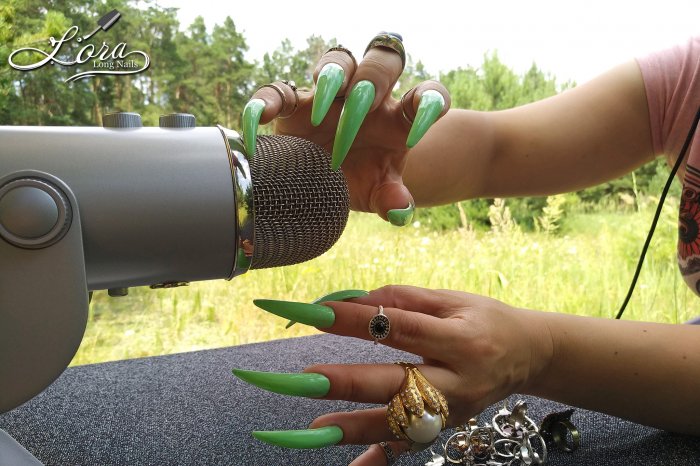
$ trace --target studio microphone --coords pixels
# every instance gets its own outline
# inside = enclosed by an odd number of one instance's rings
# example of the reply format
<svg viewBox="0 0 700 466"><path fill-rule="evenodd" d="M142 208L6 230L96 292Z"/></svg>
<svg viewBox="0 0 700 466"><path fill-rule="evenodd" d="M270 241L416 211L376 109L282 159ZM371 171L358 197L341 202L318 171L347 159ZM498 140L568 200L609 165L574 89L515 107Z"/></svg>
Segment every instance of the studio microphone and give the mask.
<svg viewBox="0 0 700 466"><path fill-rule="evenodd" d="M107 289L117 294L132 286L173 287L199 280L230 279L249 270L294 264L320 256L336 242L345 228L349 212L348 188L342 172L330 170L330 156L323 148L303 139L287 136L259 136L255 154L247 154L239 133L222 127L195 127L192 114L172 114L161 117L160 127L142 127L139 114L119 113L104 115L104 127L0 127L0 414L20 405L42 391L66 368L81 342L87 320L89 291Z"/></svg>

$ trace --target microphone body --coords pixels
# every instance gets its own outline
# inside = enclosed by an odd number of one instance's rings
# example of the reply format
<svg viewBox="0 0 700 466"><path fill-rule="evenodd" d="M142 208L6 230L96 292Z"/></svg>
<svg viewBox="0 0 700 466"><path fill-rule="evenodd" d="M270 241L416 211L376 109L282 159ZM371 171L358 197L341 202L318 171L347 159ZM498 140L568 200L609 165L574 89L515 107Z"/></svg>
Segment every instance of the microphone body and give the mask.
<svg viewBox="0 0 700 466"><path fill-rule="evenodd" d="M330 170L330 154L307 140L284 136L259 136L255 156L250 158L238 133L221 127L195 128L192 115L175 114L161 117L161 128L143 128L137 114L104 115L116 127L0 127L0 414L32 398L55 380L71 361L84 335L91 290L120 289L132 286L170 287L197 280L230 279L251 269L289 265L314 258L329 249L342 234L349 214L349 196L343 172Z"/></svg>
<svg viewBox="0 0 700 466"><path fill-rule="evenodd" d="M224 139L219 128L196 128L176 130L145 127L132 130L89 127L0 127L0 175L26 170L36 170L50 174L62 180L77 197L81 220L88 290L204 280L231 277L236 249L236 205L233 176Z"/></svg>

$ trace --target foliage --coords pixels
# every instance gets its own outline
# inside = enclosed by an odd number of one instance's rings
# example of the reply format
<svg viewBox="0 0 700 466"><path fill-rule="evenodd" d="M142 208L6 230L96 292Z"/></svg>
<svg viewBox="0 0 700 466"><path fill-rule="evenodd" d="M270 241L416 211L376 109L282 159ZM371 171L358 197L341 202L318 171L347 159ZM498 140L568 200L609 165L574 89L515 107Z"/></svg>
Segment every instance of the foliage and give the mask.
<svg viewBox="0 0 700 466"><path fill-rule="evenodd" d="M313 74L315 65L323 53L330 48L337 45L336 38L326 42L321 36L313 35L307 39L307 47L297 52L287 38L272 54L268 53L264 55L262 65L254 77L255 82L259 85L284 79L294 81L298 87L312 88L313 82Z"/></svg>
<svg viewBox="0 0 700 466"><path fill-rule="evenodd" d="M234 18L228 17L209 30L201 17L183 29L177 20L176 9L163 7L152 1L108 0L75 0L65 1L9 0L0 5L0 124L43 125L100 125L103 114L113 111L134 111L142 114L145 125L156 125L159 115L175 111L194 113L200 126L220 124L235 129L239 128L239 116L243 106L256 87L280 79L294 80L299 87L312 87L314 66L322 53L338 41L312 35L302 50L296 50L289 40L283 40L277 49L264 55L261 62L250 62L245 55L248 45L244 36L236 27ZM81 31L91 30L100 16L112 9L117 9L123 14L117 26L99 34L110 44L126 41L132 49L144 50L152 58L149 71L137 75L98 76L69 83L62 82L74 71L60 66L46 66L34 72L19 72L6 65L11 50L28 45L46 49L49 36L59 36L71 25L78 25ZM501 110L546 98L574 85L570 82L561 83L534 64L521 76L500 60L497 52L485 54L481 65L456 68L437 77L451 92L453 107L480 110ZM568 216L578 210L593 209L602 202L627 209L631 201L638 207L644 193L659 194L668 172L665 162L658 160L640 168L633 174L566 196L557 223L565 226ZM446 206L418 210L416 220L436 230L450 230L468 226L477 230L490 230L489 209L493 199L479 199ZM527 232L544 226L537 220L546 218L547 197L532 197L505 201L515 223ZM397 98L424 80L436 78L408 54L406 68L393 91ZM64 54L75 53L77 47L74 43Z"/></svg>
<svg viewBox="0 0 700 466"><path fill-rule="evenodd" d="M536 228L541 231L547 234L553 234L560 228L560 222L564 212L563 210L563 206L566 201L565 195L555 195L553 196L548 196L546 200L546 206L543 208L541 216L537 217Z"/></svg>
<svg viewBox="0 0 700 466"><path fill-rule="evenodd" d="M515 199L478 199L436 208L418 210L414 226L398 230L372 216L353 213L347 233L333 249L313 261L290 267L253 271L231 282L206 282L175 290L134 289L129 297L115 300L97 292L91 311L87 334L73 364L142 356L303 335L316 331L299 325L283 331L285 323L252 307L251 300L263 297L308 301L339 288L374 288L391 282L463 290L497 297L513 305L605 317L612 316L625 293L656 202L669 173L667 162L658 159L629 175L589 189L559 196ZM243 105L258 85L287 78L309 88L317 58L337 41L311 35L301 51L286 40L256 63L245 58L248 43L230 16L209 30L201 17L182 29L174 9L162 7L152 0L6 0L0 3L0 125L99 125L103 114L117 110L141 112L145 125L155 125L160 114L174 111L195 113L199 125L221 124L236 129ZM47 65L39 71L26 73L11 69L7 63L11 51L22 46L47 47L48 37L61 35L71 24L89 31L103 14L115 8L123 14L117 26L99 34L110 44L127 41L130 48L144 50L152 59L148 72L132 76L104 76L64 83L73 70ZM527 72L519 76L493 52L484 56L482 65L455 69L438 76L452 94L453 107L480 110L500 110L546 98L575 84L559 82L533 64ZM692 294L683 283L674 264L677 207L680 190L676 182L666 206L627 317L677 323L692 317ZM406 67L393 93L397 97L432 75L409 55Z"/></svg>
<svg viewBox="0 0 700 466"><path fill-rule="evenodd" d="M496 198L491 206L489 206L488 215L491 226L491 231L495 234L499 235L508 234L518 231L517 225L513 219L509 208L501 198Z"/></svg>
<svg viewBox="0 0 700 466"><path fill-rule="evenodd" d="M346 233L329 252L311 261L288 267L254 270L231 281L207 281L169 290L132 289L127 297L111 298L103 291L94 294L87 331L73 365L242 344L319 333L314 328L298 324L285 330L286 320L260 310L251 303L254 298L268 298L307 302L339 289L373 289L388 284L405 284L437 289L453 289L495 297L513 306L608 318L614 315L625 295L653 210L650 205L638 211L571 214L570 224L576 227L557 235L511 230L477 232L468 234L457 231L438 232L422 227L396 228L370 214L351 213ZM683 281L675 263L676 199L665 209L634 294L625 315L626 319L674 323L683 322L698 314L697 297Z"/></svg>

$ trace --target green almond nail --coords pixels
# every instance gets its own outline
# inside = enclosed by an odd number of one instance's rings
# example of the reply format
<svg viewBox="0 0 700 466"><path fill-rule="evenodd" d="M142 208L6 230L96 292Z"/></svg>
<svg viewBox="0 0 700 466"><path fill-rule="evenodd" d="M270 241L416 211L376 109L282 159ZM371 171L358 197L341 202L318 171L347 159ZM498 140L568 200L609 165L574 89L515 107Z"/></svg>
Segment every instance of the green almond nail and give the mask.
<svg viewBox="0 0 700 466"><path fill-rule="evenodd" d="M335 322L335 315L333 310L329 307L317 304L313 304L278 300L257 299L252 302L258 307L281 317L308 325L321 328L330 327Z"/></svg>
<svg viewBox="0 0 700 466"><path fill-rule="evenodd" d="M444 107L445 103L444 97L437 91L431 89L424 92L421 97L417 112L406 142L407 147L411 148L415 146L435 122L442 111Z"/></svg>
<svg viewBox="0 0 700 466"><path fill-rule="evenodd" d="M285 395L297 396L315 398L323 397L327 394L330 388L330 382L328 378L321 374L313 373L280 373L235 369L231 370L235 376L246 382L268 391Z"/></svg>
<svg viewBox="0 0 700 466"><path fill-rule="evenodd" d="M320 125L327 113L343 82L345 75L343 68L335 63L327 63L322 69L318 77L312 108L311 119L312 126L316 126Z"/></svg>
<svg viewBox="0 0 700 466"><path fill-rule="evenodd" d="M368 295L368 292L364 290L342 290L330 293L314 300L312 303L316 304L329 301L342 301L348 299L356 298ZM285 329L287 329L294 325L295 321L291 321L286 325Z"/></svg>
<svg viewBox="0 0 700 466"><path fill-rule="evenodd" d="M320 448L335 445L341 441L343 437L343 431L337 426L328 426L323 428L298 430L268 431L255 431L251 434L257 439L270 444L287 448L304 449Z"/></svg>
<svg viewBox="0 0 700 466"><path fill-rule="evenodd" d="M387 217L390 223L395 226L404 226L410 223L413 217L415 209L414 205L411 202L408 207L404 209L392 209L387 212Z"/></svg>
<svg viewBox="0 0 700 466"><path fill-rule="evenodd" d="M250 158L255 154L257 132L260 119L265 107L265 102L261 99L252 99L244 106L242 121L242 126L243 138L247 154Z"/></svg>
<svg viewBox="0 0 700 466"><path fill-rule="evenodd" d="M331 166L333 170L337 170L341 165L347 154L375 98L375 88L372 82L364 80L358 82L353 88L348 97L341 113L334 143L332 155L332 162Z"/></svg>

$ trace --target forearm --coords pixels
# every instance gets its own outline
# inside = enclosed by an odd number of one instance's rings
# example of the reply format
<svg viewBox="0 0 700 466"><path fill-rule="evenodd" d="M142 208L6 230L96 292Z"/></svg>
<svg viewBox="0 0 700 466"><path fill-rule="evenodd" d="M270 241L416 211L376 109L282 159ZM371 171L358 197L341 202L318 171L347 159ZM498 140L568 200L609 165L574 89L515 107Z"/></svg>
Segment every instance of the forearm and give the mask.
<svg viewBox="0 0 700 466"><path fill-rule="evenodd" d="M653 159L647 104L643 81L636 63L630 62L616 68L588 83L545 100L509 110L494 112L478 112L453 109L435 125L409 154L404 180L419 205L437 205L470 198L546 195L577 190L616 178Z"/></svg>
<svg viewBox="0 0 700 466"><path fill-rule="evenodd" d="M538 396L632 420L639 423L677 432L700 435L700 342L700 326L649 323L584 317L553 313L541 313L534 325L547 326L552 336L551 343L545 343L544 347L552 349L550 364L529 382L528 392Z"/></svg>

